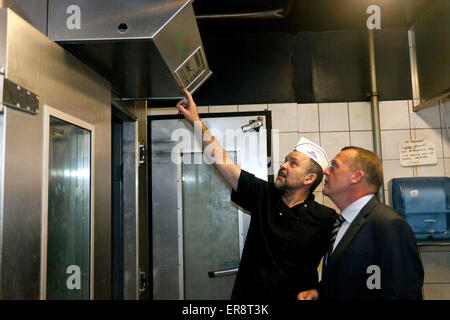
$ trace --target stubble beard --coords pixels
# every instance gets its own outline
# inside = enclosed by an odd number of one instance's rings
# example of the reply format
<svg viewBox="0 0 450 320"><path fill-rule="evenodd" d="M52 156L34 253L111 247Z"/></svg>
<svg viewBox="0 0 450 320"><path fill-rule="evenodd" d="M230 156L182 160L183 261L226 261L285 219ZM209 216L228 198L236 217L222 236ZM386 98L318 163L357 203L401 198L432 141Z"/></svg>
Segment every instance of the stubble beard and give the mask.
<svg viewBox="0 0 450 320"><path fill-rule="evenodd" d="M277 179L274 184L275 188L282 192L282 194L289 193L293 190L295 189L302 188L304 187L303 183L298 184L300 185L292 186L288 185L286 181L286 177L282 177L284 178L284 181L282 183L277 177Z"/></svg>
<svg viewBox="0 0 450 320"><path fill-rule="evenodd" d="M282 182L278 179L278 176L274 183L275 188L281 191L283 191L284 190L286 185L286 181ZM284 179L285 181L285 178Z"/></svg>

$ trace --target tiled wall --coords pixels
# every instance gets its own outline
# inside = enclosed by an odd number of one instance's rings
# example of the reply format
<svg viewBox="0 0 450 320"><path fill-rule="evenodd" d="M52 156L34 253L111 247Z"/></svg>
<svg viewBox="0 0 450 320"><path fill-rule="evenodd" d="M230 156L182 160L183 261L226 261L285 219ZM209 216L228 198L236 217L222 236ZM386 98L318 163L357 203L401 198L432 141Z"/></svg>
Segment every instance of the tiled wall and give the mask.
<svg viewBox="0 0 450 320"><path fill-rule="evenodd" d="M291 151L301 136L305 137L319 144L326 150L330 160L345 146L352 145L373 150L372 128L370 106L369 102L301 104L296 103L216 106L198 106L200 113L238 112L268 110L272 110L272 129L278 129L280 133L272 135L272 143L273 149L278 147L280 151L271 153L278 156L274 161L274 170L277 171L286 154ZM380 101L380 118L382 145L386 202L390 204L388 184L393 177L437 176L450 176L450 140L444 120L438 105L416 112L412 112L412 101ZM419 139L428 138L434 142L438 160L438 164L413 167L404 167L400 166L398 146L399 142L410 139ZM319 186L315 193L317 200L331 207L335 207L331 200L320 193L323 186ZM150 109L150 114L176 114L177 110L173 108L164 108L160 109ZM446 120L450 125L450 101L442 106L446 116Z"/></svg>

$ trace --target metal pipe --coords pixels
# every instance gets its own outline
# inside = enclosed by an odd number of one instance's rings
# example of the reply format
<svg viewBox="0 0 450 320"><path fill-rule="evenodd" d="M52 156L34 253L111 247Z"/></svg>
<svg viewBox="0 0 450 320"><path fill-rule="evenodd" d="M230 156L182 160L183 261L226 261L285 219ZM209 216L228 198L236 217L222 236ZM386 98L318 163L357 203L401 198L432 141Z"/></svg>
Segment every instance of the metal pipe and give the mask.
<svg viewBox="0 0 450 320"><path fill-rule="evenodd" d="M284 9L275 9L277 10L244 13L240 13L218 14L208 14L196 15L197 20L214 19L277 19L284 18Z"/></svg>
<svg viewBox="0 0 450 320"><path fill-rule="evenodd" d="M370 72L370 79L371 89L369 94L371 103L372 124L373 128L373 139L374 151L382 161L382 155L381 132L380 127L379 104L379 93L377 88L376 65L375 50L374 37L374 33L373 29L368 29L368 46L369 50ZM378 197L381 202L385 202L384 183L378 192Z"/></svg>
<svg viewBox="0 0 450 320"><path fill-rule="evenodd" d="M271 10L254 12L242 13L236 13L214 14L204 14L196 15L196 20L219 19L281 19L287 17L290 13L292 9L294 2L293 0L286 0L284 8L282 8Z"/></svg>

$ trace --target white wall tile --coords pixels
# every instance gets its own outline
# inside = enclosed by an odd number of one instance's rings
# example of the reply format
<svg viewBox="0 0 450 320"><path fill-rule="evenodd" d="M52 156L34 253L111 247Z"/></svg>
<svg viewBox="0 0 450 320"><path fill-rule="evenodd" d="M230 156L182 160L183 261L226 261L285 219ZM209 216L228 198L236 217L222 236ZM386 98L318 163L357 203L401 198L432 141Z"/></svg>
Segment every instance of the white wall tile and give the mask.
<svg viewBox="0 0 450 320"><path fill-rule="evenodd" d="M418 177L439 176L445 176L444 161L444 159L440 158L438 159L437 160L437 164L429 165L417 166L417 168L416 172Z"/></svg>
<svg viewBox="0 0 450 320"><path fill-rule="evenodd" d="M432 140L435 146L436 156L438 158L443 158L442 138L441 129L411 129L411 135L412 139L420 140L421 139L427 139Z"/></svg>
<svg viewBox="0 0 450 320"><path fill-rule="evenodd" d="M303 137L319 145L321 145L320 136L319 132L309 133L305 133L301 132L303 133L299 133L298 138L301 139L299 138Z"/></svg>
<svg viewBox="0 0 450 320"><path fill-rule="evenodd" d="M372 130L371 104L368 102L350 102L348 106L349 110L350 129L351 131L364 130Z"/></svg>
<svg viewBox="0 0 450 320"><path fill-rule="evenodd" d="M200 114L204 113L208 113L209 111L209 107L207 106L197 106L198 112Z"/></svg>
<svg viewBox="0 0 450 320"><path fill-rule="evenodd" d="M320 131L349 131L348 109L347 103L319 103L319 115Z"/></svg>
<svg viewBox="0 0 450 320"><path fill-rule="evenodd" d="M384 190L385 196L385 202L384 200L385 205L390 206L392 209L392 207L391 203L392 204L390 192L389 190Z"/></svg>
<svg viewBox="0 0 450 320"><path fill-rule="evenodd" d="M441 126L439 105L438 104L434 106L414 112L412 107L413 103L412 100L408 101L409 107L409 111L411 128L422 128L426 129L431 128L440 128Z"/></svg>
<svg viewBox="0 0 450 320"><path fill-rule="evenodd" d="M341 150L344 146L349 146L350 144L349 132L321 132L320 135L321 145L325 150L328 156L330 162Z"/></svg>
<svg viewBox="0 0 450 320"><path fill-rule="evenodd" d="M384 160L383 162L384 178L384 189L387 190L389 189L388 185L390 180L393 178L406 177L413 177L413 168L411 167L402 167L399 160Z"/></svg>
<svg viewBox="0 0 450 320"><path fill-rule="evenodd" d="M409 129L410 127L409 121L408 102L407 100L401 100L397 101L381 101L379 104L380 120L380 124L381 130L404 129Z"/></svg>
<svg viewBox="0 0 450 320"><path fill-rule="evenodd" d="M442 105L442 109L440 119L441 117L441 127L444 128L446 127L446 123L449 127L450 125L450 99L447 99ZM443 110L443 115L442 113Z"/></svg>
<svg viewBox="0 0 450 320"><path fill-rule="evenodd" d="M317 266L318 278L319 283L322 279L322 276L323 262L324 259L323 256L320 262L318 268Z"/></svg>
<svg viewBox="0 0 450 320"><path fill-rule="evenodd" d="M209 113L218 113L233 112L237 112L238 108L237 109L237 105L217 105L215 106L209 106Z"/></svg>
<svg viewBox="0 0 450 320"><path fill-rule="evenodd" d="M322 182L319 184L315 190L315 191L320 192L323 190L323 185L325 176L323 176Z"/></svg>
<svg viewBox="0 0 450 320"><path fill-rule="evenodd" d="M385 131L381 131L382 151L382 155L384 160L395 159L400 159L399 150L399 144L407 140L410 140L410 130L394 130L392 131L389 130Z"/></svg>
<svg viewBox="0 0 450 320"><path fill-rule="evenodd" d="M450 177L450 158L444 158L445 175L445 176Z"/></svg>
<svg viewBox="0 0 450 320"><path fill-rule="evenodd" d="M298 104L298 128L299 132L318 132L319 130L318 106L319 104Z"/></svg>
<svg viewBox="0 0 450 320"><path fill-rule="evenodd" d="M295 146L299 140L297 132L290 132L286 133L280 132L277 136L272 134L272 155L275 157L277 156L277 146L278 148L278 157L279 158L274 158L275 162L277 160L282 163L284 160L286 155L293 151Z"/></svg>
<svg viewBox="0 0 450 320"><path fill-rule="evenodd" d="M322 192L323 188L323 182L325 177L324 174L321 181L314 191L315 192Z"/></svg>
<svg viewBox="0 0 450 320"><path fill-rule="evenodd" d="M149 108L149 115L165 115L178 114L178 109L177 109L174 107L166 107L162 108Z"/></svg>
<svg viewBox="0 0 450 320"><path fill-rule="evenodd" d="M323 204L323 199L324 197L321 191L317 191L317 189L313 192L314 198L315 196L315 201L321 204Z"/></svg>
<svg viewBox="0 0 450 320"><path fill-rule="evenodd" d="M354 132L350 132L350 145L359 147L372 151L374 151L373 140L373 135L372 131L352 131Z"/></svg>
<svg viewBox="0 0 450 320"><path fill-rule="evenodd" d="M339 213L340 211L339 209L329 197L324 195L323 198L323 204L328 207L333 209L337 212Z"/></svg>
<svg viewBox="0 0 450 320"><path fill-rule="evenodd" d="M277 130L279 129L275 129L271 131L271 153L272 161L274 164L280 162L280 132Z"/></svg>
<svg viewBox="0 0 450 320"><path fill-rule="evenodd" d="M272 111L272 128L276 128L280 130L280 132L298 132L297 109L297 103L285 103L283 104L269 104L268 109Z"/></svg>
<svg viewBox="0 0 450 320"><path fill-rule="evenodd" d="M238 111L241 112L256 111L260 111L267 110L267 104L247 104L243 105L238 105Z"/></svg>

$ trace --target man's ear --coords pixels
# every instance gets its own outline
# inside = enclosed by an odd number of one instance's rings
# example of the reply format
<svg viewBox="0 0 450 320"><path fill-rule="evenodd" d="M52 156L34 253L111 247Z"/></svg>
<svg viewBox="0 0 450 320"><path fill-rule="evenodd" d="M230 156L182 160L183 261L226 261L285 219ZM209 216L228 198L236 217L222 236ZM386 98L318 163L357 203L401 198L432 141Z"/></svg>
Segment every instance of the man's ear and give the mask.
<svg viewBox="0 0 450 320"><path fill-rule="evenodd" d="M313 184L313 183L317 178L317 174L313 173L309 173L305 175L304 183L305 185L309 185Z"/></svg>
<svg viewBox="0 0 450 320"><path fill-rule="evenodd" d="M353 183L357 183L363 180L365 173L361 170L354 170L353 173L351 181Z"/></svg>

